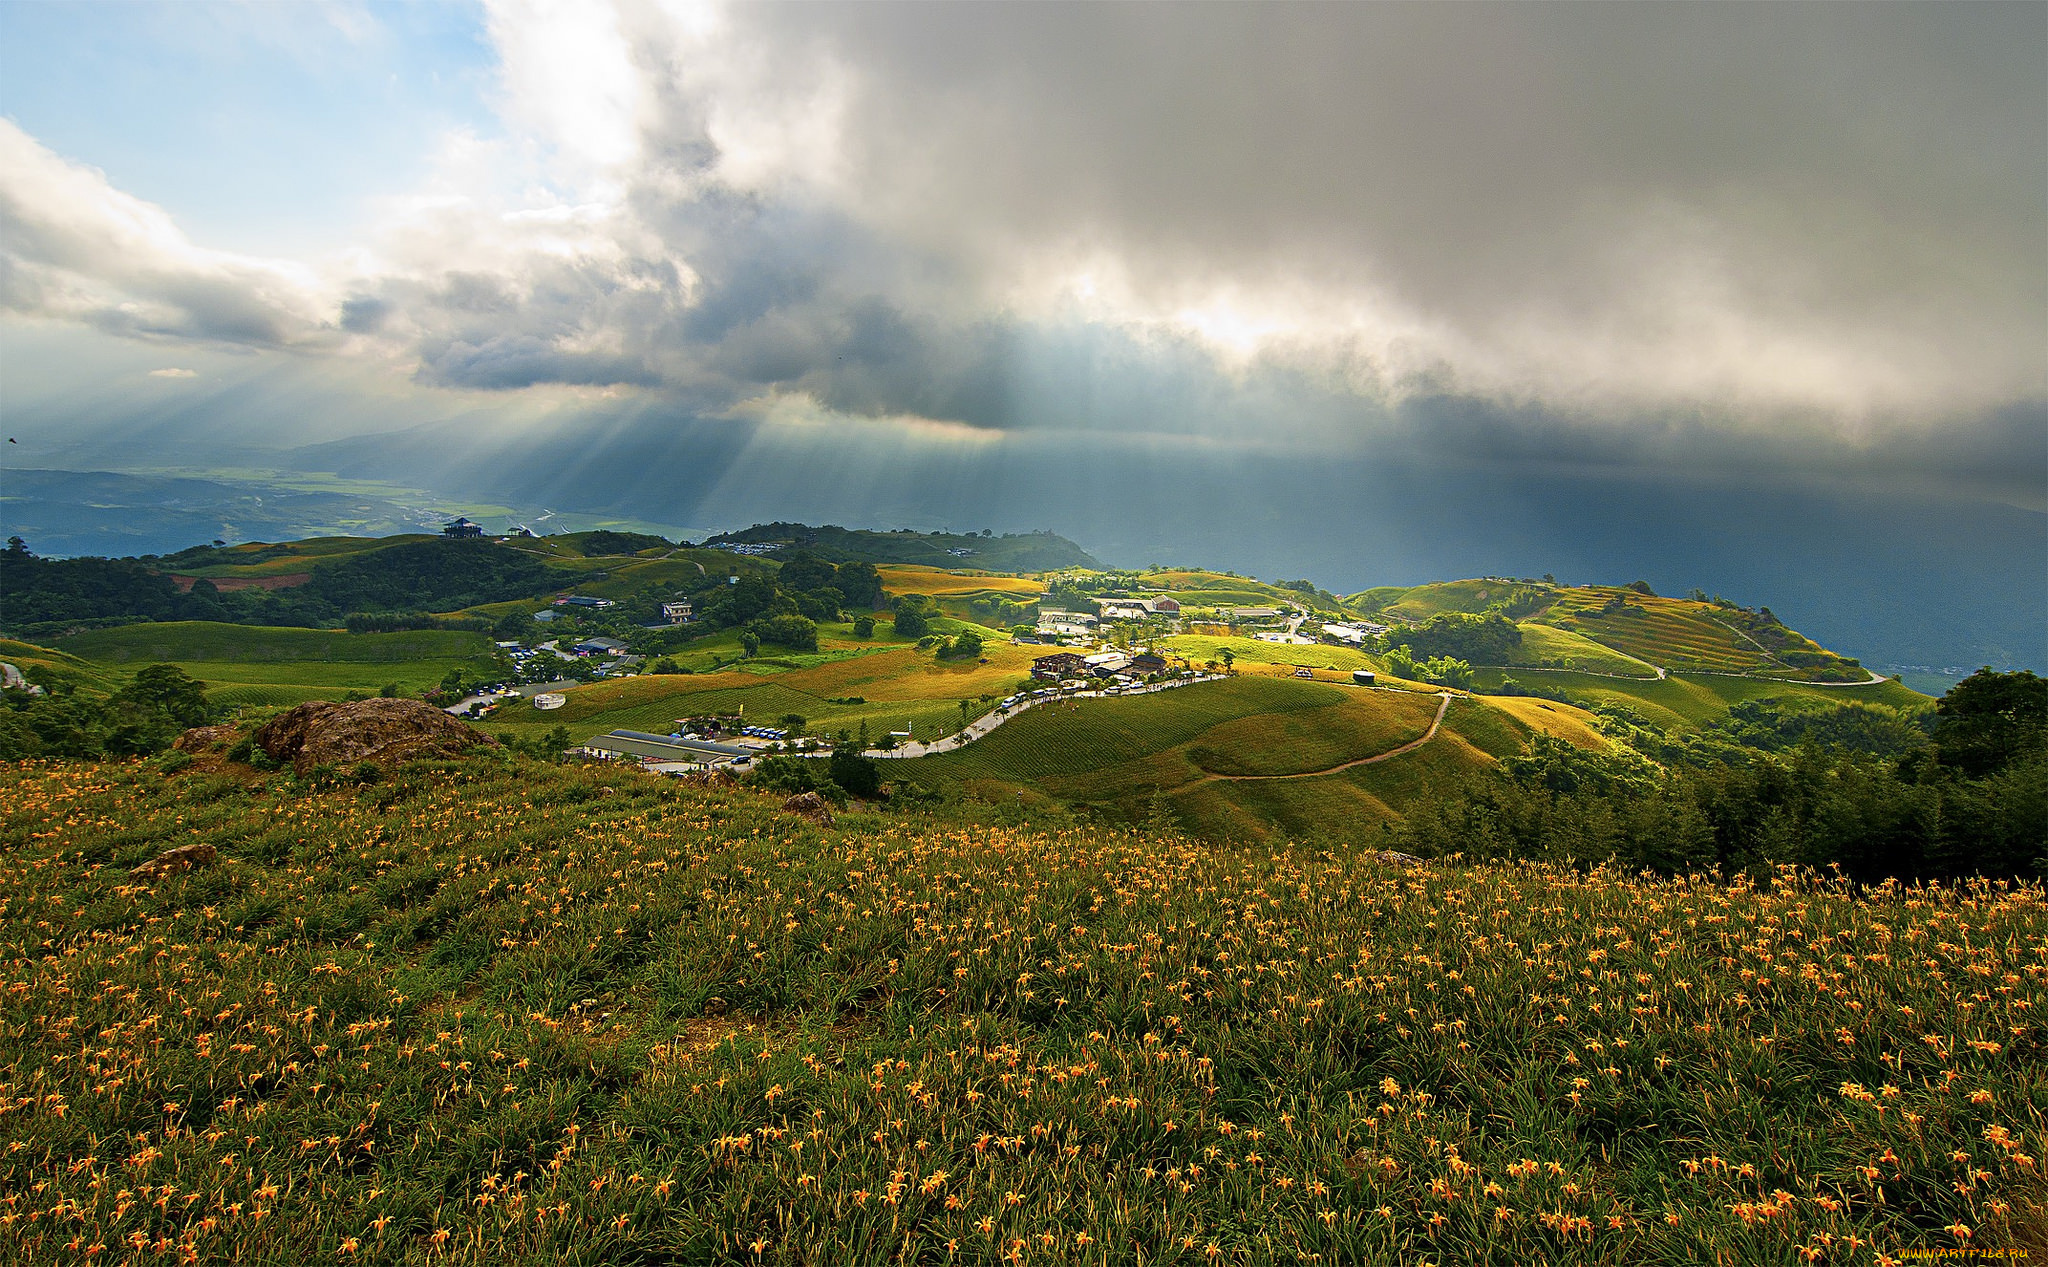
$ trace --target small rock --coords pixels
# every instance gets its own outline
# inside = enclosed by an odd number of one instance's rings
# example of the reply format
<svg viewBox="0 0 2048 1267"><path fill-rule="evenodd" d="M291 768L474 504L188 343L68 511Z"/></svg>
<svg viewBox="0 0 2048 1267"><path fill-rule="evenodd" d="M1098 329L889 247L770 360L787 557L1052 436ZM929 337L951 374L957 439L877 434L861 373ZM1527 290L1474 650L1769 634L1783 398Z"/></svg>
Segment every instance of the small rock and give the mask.
<svg viewBox="0 0 2048 1267"><path fill-rule="evenodd" d="M174 750L189 753L198 753L232 743L237 735L237 728L232 725L211 725L187 729L173 743Z"/></svg>
<svg viewBox="0 0 2048 1267"><path fill-rule="evenodd" d="M830 803L816 792L803 792L788 797L782 807L785 812L791 813L822 826L832 826L835 820Z"/></svg>
<svg viewBox="0 0 2048 1267"><path fill-rule="evenodd" d="M1422 865L1424 860L1416 856L1396 851L1377 851L1372 855L1377 861L1398 865Z"/></svg>
<svg viewBox="0 0 2048 1267"><path fill-rule="evenodd" d="M209 865L217 859L217 847L206 843L195 843L170 849L130 870L130 877L150 878L174 874L199 866Z"/></svg>

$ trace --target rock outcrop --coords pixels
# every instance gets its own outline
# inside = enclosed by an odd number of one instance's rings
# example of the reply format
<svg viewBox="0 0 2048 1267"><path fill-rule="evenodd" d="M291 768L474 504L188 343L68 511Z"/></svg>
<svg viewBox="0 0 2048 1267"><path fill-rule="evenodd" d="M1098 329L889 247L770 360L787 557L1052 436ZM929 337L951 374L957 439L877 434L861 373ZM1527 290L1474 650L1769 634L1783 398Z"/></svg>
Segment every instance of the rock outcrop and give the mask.
<svg viewBox="0 0 2048 1267"><path fill-rule="evenodd" d="M217 851L214 845L206 843L196 843L171 849L132 869L128 874L134 878L154 878L178 873L195 867L209 865L216 861Z"/></svg>
<svg viewBox="0 0 2048 1267"><path fill-rule="evenodd" d="M238 732L234 725L210 725L191 728L183 732L173 743L174 750L187 753L200 753L234 742Z"/></svg>
<svg viewBox="0 0 2048 1267"><path fill-rule="evenodd" d="M252 738L271 760L289 764L302 773L320 765L349 766L364 762L388 766L409 760L457 757L477 746L495 746L495 741L427 703L414 700L379 698L346 703L310 702L298 706L262 725Z"/></svg>
<svg viewBox="0 0 2048 1267"><path fill-rule="evenodd" d="M815 792L803 792L788 797L782 805L783 811L804 818L821 826L832 826L835 820L831 805L825 798Z"/></svg>

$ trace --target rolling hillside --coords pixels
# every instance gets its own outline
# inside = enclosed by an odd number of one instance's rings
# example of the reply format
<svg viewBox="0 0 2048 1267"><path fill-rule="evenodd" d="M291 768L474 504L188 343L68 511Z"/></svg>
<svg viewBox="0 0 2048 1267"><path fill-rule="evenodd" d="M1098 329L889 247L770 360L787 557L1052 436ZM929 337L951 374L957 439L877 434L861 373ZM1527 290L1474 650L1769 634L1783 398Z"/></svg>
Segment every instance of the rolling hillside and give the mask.
<svg viewBox="0 0 2048 1267"><path fill-rule="evenodd" d="M1265 838L1281 831L1300 837L1346 836L1389 818L1437 783L1523 749L1529 735L1543 728L1577 743L1602 744L1577 709L1537 701L1505 711L1486 699L1453 699L1432 739L1409 752L1386 756L1430 734L1443 700L1430 694L1367 690L1261 675L1200 684L1156 695L1083 701L1026 711L968 749L903 763L907 777L996 804L1041 798L1078 806L1107 820L1133 823L1164 819L1196 835L1214 839Z"/></svg>

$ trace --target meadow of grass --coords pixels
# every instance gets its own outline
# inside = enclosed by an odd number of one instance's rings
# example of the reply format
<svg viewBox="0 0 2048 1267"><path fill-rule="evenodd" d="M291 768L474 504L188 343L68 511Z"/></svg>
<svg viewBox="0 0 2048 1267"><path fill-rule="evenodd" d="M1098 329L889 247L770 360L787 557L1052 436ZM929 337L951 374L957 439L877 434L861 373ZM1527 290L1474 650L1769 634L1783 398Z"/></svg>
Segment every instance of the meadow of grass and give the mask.
<svg viewBox="0 0 2048 1267"><path fill-rule="evenodd" d="M812 732L858 731L865 723L872 738L910 727L921 739L956 730L961 726L960 700L969 700L971 717L989 711L981 696L1006 696L1028 680L1032 649L992 642L979 660L943 660L902 640L854 641L842 646L821 638L821 654L781 656L768 647L760 660L728 665L723 671L676 675L648 675L600 682L568 690L562 708L546 712L515 706L485 720L480 727L491 733L539 734L563 724L577 742L619 727L666 733L674 720L683 716L738 712L769 725L788 713L805 717ZM724 654L727 659L738 657L736 634ZM675 657L687 664L698 652L694 653Z"/></svg>
<svg viewBox="0 0 2048 1267"><path fill-rule="evenodd" d="M98 691L109 692L119 687L120 678L99 665L71 654L38 645L9 638L0 638L0 660L14 665L24 673L34 667L48 670L60 679Z"/></svg>
<svg viewBox="0 0 2048 1267"><path fill-rule="evenodd" d="M1342 688L1285 677L1243 676L1154 695L1083 701L1027 711L966 749L906 763L905 776L931 788L990 805L1057 803L1112 823L1165 822L1207 840L1245 840L1292 834L1301 837L1358 839L1360 830L1504 757L1525 751L1531 735L1542 729L1591 746L1604 746L1584 714L1565 705L1513 714L1486 700L1456 700L1438 736L1420 749L1366 767L1334 768L1394 750L1426 733L1440 703L1435 695Z"/></svg>
<svg viewBox="0 0 2048 1267"><path fill-rule="evenodd" d="M1532 674L1524 672L1521 680L1528 686L1563 690L1577 700L1625 705L1666 729L1694 729L1725 716L1730 704L1752 699L1812 699L1830 703L1860 702L1915 709L1926 707L1928 699L1894 681L1838 687L1710 674L1686 675L1675 673L1662 681L1632 681L1567 671ZM1474 680L1481 690L1497 687L1503 677L1515 677L1517 669L1477 669Z"/></svg>
<svg viewBox="0 0 2048 1267"><path fill-rule="evenodd" d="M17 765L0 770L0 1258L10 1263L1175 1263L1886 1263L1923 1251L2041 1251L2048 914L2039 887L1849 890L1789 871L1766 885L1518 867L1388 867L1366 851L847 814L830 830L778 812L775 798L681 787L617 768L559 768L488 756L349 787L227 769L165 776L149 765ZM153 882L126 873L169 844L218 846L217 865Z"/></svg>
<svg viewBox="0 0 2048 1267"><path fill-rule="evenodd" d="M427 630L365 634L334 630L249 626L209 622L164 622L88 631L59 640L61 649L99 667L107 676L125 678L149 663L173 663L211 687L250 688L225 703L296 703L312 698L337 698L352 691L376 692L389 682L414 692L437 686L451 669L483 677L493 673L498 663L487 635L467 631Z"/></svg>
<svg viewBox="0 0 2048 1267"><path fill-rule="evenodd" d="M1656 666L1603 645L1581 634L1539 623L1525 622L1518 625L1524 639L1513 660L1516 665L1536 665L1545 662L1573 667L1591 673L1644 678L1654 677Z"/></svg>
<svg viewBox="0 0 2048 1267"><path fill-rule="evenodd" d="M1277 644L1248 637L1177 634L1159 641L1160 653L1184 658L1197 668L1212 660L1219 660L1224 649L1230 650L1237 664L1265 664L1286 667L1305 667L1347 680L1354 669L1367 669L1383 675L1386 671L1383 658L1351 648L1321 644Z"/></svg>
<svg viewBox="0 0 2048 1267"><path fill-rule="evenodd" d="M1016 601L1038 597L1044 591L1044 582L1030 577L973 570L948 570L904 564L877 564L877 568L887 594L920 593L937 598L1002 596Z"/></svg>
<svg viewBox="0 0 2048 1267"><path fill-rule="evenodd" d="M1380 609L1388 615L1419 622L1440 613L1480 613L1514 588L1511 584L1475 579L1427 583L1406 589Z"/></svg>

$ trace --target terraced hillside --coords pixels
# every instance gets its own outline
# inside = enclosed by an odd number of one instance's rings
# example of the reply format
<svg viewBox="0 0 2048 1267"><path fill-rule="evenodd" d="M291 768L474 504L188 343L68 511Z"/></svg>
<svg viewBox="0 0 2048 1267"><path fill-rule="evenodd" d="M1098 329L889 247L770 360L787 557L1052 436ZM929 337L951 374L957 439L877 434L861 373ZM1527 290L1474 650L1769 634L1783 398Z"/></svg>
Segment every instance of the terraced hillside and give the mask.
<svg viewBox="0 0 2048 1267"><path fill-rule="evenodd" d="M1610 587L1580 587L1557 591L1553 602L1533 620L1584 635L1604 645L1675 671L1729 673L1819 681L1861 681L1869 674L1793 631L1756 618L1745 612L1697 601L1662 598Z"/></svg>

